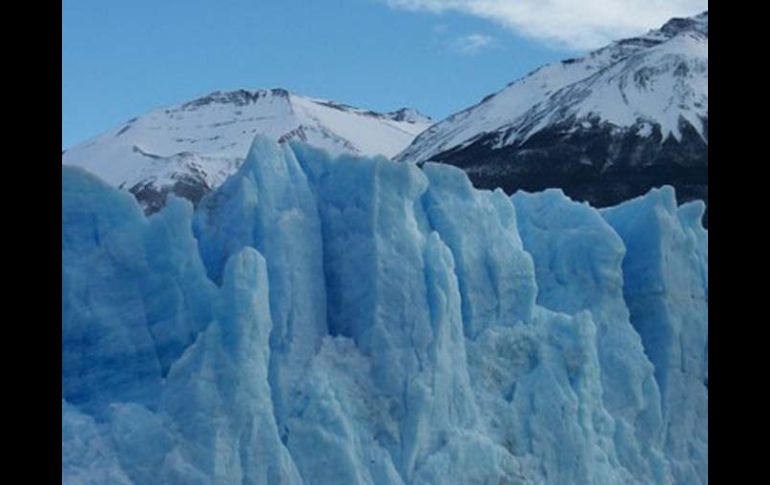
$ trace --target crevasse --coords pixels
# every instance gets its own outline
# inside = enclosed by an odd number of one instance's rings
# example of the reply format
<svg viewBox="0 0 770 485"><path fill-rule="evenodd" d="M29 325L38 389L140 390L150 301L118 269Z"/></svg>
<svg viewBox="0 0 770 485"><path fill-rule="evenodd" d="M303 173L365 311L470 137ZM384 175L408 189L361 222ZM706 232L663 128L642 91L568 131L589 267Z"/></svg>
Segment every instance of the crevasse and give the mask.
<svg viewBox="0 0 770 485"><path fill-rule="evenodd" d="M708 412L708 233L700 227L701 202L677 206L671 188L657 189L642 197L603 211L570 200L557 190L512 196L474 189L460 169L430 163L421 168L377 158L338 157L301 145L282 145L257 137L239 171L193 209L188 202L174 198L163 211L147 219L131 195L115 190L79 168L62 167L62 478L64 483L263 484L590 484L707 483Z"/></svg>

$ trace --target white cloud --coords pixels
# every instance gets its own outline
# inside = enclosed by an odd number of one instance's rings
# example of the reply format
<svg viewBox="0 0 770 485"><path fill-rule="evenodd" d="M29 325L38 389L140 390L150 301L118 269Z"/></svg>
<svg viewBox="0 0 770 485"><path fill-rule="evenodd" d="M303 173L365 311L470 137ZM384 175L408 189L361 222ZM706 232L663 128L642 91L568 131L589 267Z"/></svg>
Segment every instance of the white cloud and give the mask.
<svg viewBox="0 0 770 485"><path fill-rule="evenodd" d="M595 48L617 39L640 34L652 28L658 28L671 17L694 15L708 9L708 0L382 0L392 7L416 11L426 11L436 13L452 11L468 14L494 21L521 35L574 49L586 49Z"/></svg>
<svg viewBox="0 0 770 485"><path fill-rule="evenodd" d="M457 38L450 43L450 47L457 52L468 55L472 55L477 53L482 49L491 45L494 40L491 36L476 33Z"/></svg>

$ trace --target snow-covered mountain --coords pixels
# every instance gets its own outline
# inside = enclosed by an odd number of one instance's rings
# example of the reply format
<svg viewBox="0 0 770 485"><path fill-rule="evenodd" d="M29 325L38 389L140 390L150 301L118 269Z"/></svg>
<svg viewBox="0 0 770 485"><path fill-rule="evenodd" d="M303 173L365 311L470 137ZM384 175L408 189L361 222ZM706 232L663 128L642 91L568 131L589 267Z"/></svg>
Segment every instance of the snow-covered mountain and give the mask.
<svg viewBox="0 0 770 485"><path fill-rule="evenodd" d="M462 167L479 187L503 187L507 192L562 187L568 195L604 206L642 194L654 186L666 183L674 185L683 199L707 198L708 94L708 12L690 18L676 18L642 36L618 41L578 59L571 59L542 67L471 107L436 124L419 136L396 159L414 162L437 161Z"/></svg>
<svg viewBox="0 0 770 485"><path fill-rule="evenodd" d="M131 191L138 198L148 212L154 212L164 204L167 193L171 192L197 202L204 193L218 186L230 175L236 171L256 134L265 135L277 141L298 140L326 150L332 154L379 155L391 157L401 151L420 133L433 123L430 119L413 109L405 108L391 113L380 113L356 108L330 101L300 96L281 89L270 90L217 92L175 107L156 110L130 121L106 133L64 151L61 158L64 164L81 166L113 185Z"/></svg>

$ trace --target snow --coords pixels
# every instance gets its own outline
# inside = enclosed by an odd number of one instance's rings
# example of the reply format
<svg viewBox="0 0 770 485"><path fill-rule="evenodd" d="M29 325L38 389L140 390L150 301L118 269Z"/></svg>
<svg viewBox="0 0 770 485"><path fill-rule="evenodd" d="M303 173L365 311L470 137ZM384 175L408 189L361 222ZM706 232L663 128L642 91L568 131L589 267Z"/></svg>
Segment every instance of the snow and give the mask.
<svg viewBox="0 0 770 485"><path fill-rule="evenodd" d="M669 135L681 141L680 123L689 123L707 143L702 119L708 116L708 18L706 13L688 20L682 28L668 28L652 31L640 37L615 42L584 57L543 66L479 103L432 126L419 136L396 159L415 163L428 160L442 152L467 146L486 134L499 133L494 149L523 141L544 128L563 122L585 127L598 122L629 129L641 121L660 125L663 142Z"/></svg>
<svg viewBox="0 0 770 485"><path fill-rule="evenodd" d="M617 126L631 126L639 120L646 120L660 125L663 141L670 135L681 141L680 120L687 121L705 140L701 118L707 117L708 95L708 42L703 36L680 34L662 44L650 48L584 81L576 93L571 89L564 93L581 99L573 112L580 118L595 115L604 121Z"/></svg>
<svg viewBox="0 0 770 485"><path fill-rule="evenodd" d="M515 195L475 190L460 169L436 164L414 165L344 154L336 157L305 144L281 144L257 136L239 170L193 210L189 202L177 199L147 219L134 199L78 168L62 167L62 415L62 483L298 483L427 484L505 483L588 484L707 483L708 406L707 371L707 233L699 224L703 204L677 205L669 187L601 212L568 199L559 191Z"/></svg>
<svg viewBox="0 0 770 485"><path fill-rule="evenodd" d="M653 132L653 128L651 124L649 123L642 123L637 132L637 135L641 137L646 137L644 138L651 136Z"/></svg>

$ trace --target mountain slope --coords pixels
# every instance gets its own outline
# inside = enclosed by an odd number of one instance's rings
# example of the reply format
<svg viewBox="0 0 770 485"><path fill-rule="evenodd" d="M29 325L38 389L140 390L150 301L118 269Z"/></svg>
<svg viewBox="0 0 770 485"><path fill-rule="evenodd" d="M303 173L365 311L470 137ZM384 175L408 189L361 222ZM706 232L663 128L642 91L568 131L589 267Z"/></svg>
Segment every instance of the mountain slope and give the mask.
<svg viewBox="0 0 770 485"><path fill-rule="evenodd" d="M346 153L370 156L379 154L390 157L396 154L433 122L413 109L404 109L384 114L355 108L330 101L299 96L280 89L250 91L216 92L176 107L155 110L93 139L62 152L62 163L83 167L115 186L129 190L134 193L148 212L153 212L164 205L167 193L171 192L197 202L203 194L222 183L225 178L237 170L255 134L262 134L279 141L299 140L336 154Z"/></svg>
<svg viewBox="0 0 770 485"><path fill-rule="evenodd" d="M479 103L436 124L420 135L396 159L411 162L436 161L462 167L478 187L501 187L510 193L520 189L532 191L561 186L569 196L600 206L611 205L644 193L652 187L667 184L675 185L680 200L707 199L708 121L708 12L691 18L670 20L662 28L638 37L617 41L584 57L544 66Z"/></svg>

